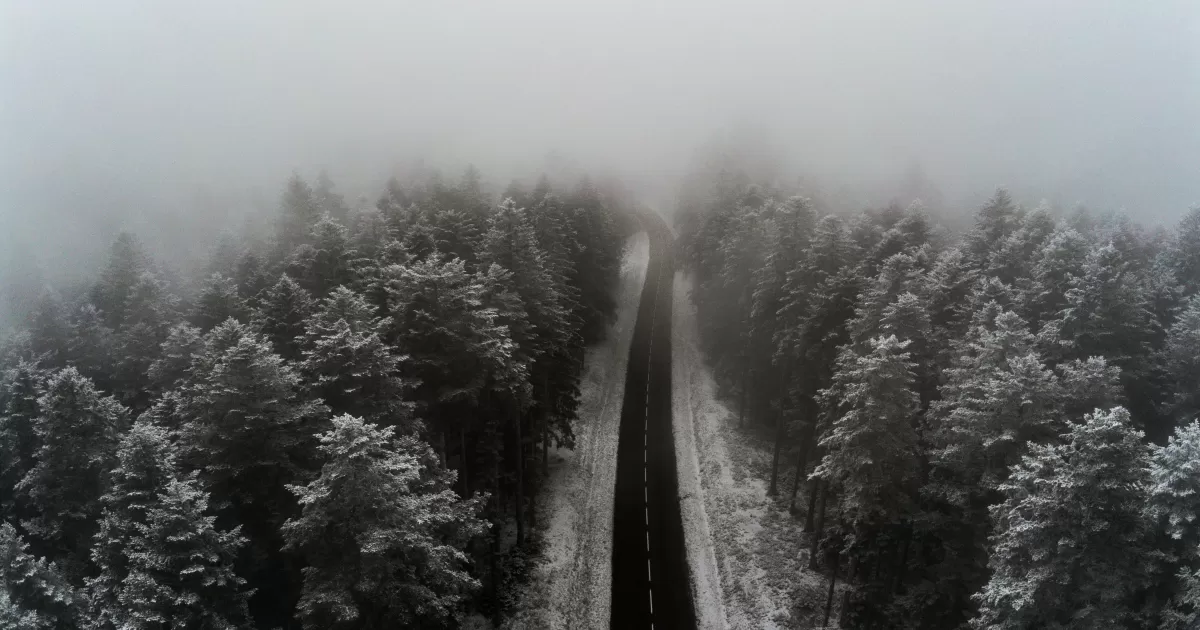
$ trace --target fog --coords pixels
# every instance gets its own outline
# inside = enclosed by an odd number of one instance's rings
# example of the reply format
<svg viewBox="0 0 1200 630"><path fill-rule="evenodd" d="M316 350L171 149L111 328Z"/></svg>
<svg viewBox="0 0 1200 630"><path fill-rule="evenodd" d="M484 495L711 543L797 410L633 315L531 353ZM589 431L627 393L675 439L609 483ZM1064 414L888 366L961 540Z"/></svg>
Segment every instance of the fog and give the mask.
<svg viewBox="0 0 1200 630"><path fill-rule="evenodd" d="M917 166L941 189L947 206L966 210L1000 184L1020 198L1125 210L1143 222L1173 221L1200 197L1200 5L1190 0L1113 0L946 2L595 1L511 0L503 2L5 2L0 10L0 216L10 243L24 242L46 261L93 244L102 249L117 229L144 225L157 214L204 211L225 222L252 205L272 207L288 173L328 169L347 198L375 195L387 175L418 158L452 170L474 162L494 184L544 169L551 162L619 175L650 196L665 199L699 147L728 129L754 129L782 176L804 175L851 189L874 190Z"/></svg>

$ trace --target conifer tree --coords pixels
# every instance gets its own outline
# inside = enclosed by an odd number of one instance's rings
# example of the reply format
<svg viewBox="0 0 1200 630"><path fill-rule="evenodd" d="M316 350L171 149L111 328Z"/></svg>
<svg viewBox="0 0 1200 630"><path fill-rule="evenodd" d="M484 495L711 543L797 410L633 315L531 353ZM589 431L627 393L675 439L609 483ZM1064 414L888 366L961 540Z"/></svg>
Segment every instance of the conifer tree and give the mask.
<svg viewBox="0 0 1200 630"><path fill-rule="evenodd" d="M207 515L208 499L194 478L168 479L164 488L147 508L146 523L135 525L137 533L130 538L126 552L129 564L129 573L123 582L119 598L121 605L122 627L149 630L167 626L189 628L249 628L247 602L249 595L244 580L234 572L234 561L240 547L246 542L237 529L223 532L215 527L216 516Z"/></svg>
<svg viewBox="0 0 1200 630"><path fill-rule="evenodd" d="M113 466L118 438L126 423L126 410L111 397L102 397L90 380L83 376L72 366L53 374L46 383L45 392L38 401L39 415L35 429L40 443L36 456L36 463L18 485L18 491L27 495L37 515L21 524L35 537L45 545L69 579L77 583L87 572L89 551L98 523L101 506L100 500L108 485L108 472Z"/></svg>
<svg viewBox="0 0 1200 630"><path fill-rule="evenodd" d="M285 358L291 360L298 360L301 356L301 343L305 330L305 323L315 310L315 303L309 292L285 274L263 294L259 310L255 317L255 325L270 340L275 351Z"/></svg>
<svg viewBox="0 0 1200 630"><path fill-rule="evenodd" d="M102 314L104 324L113 329L118 329L122 326L129 297L140 276L147 268L147 261L140 242L135 236L127 232L121 232L112 245L108 263L92 291L91 301Z"/></svg>
<svg viewBox="0 0 1200 630"><path fill-rule="evenodd" d="M1000 488L1006 500L992 509L997 531L992 538L991 579L979 594L980 616L971 622L974 628L1083 627L1098 628L1125 627L1134 620L1133 595L1145 585L1152 552L1148 543L1148 522L1142 511L1143 495L1150 482L1149 453L1124 407L1089 414L1082 423L1072 425L1063 445L1035 445Z"/></svg>
<svg viewBox="0 0 1200 630"><path fill-rule="evenodd" d="M38 400L43 392L45 372L32 363L21 360L15 367L5 371L0 381L0 521L18 523L35 516L27 497L17 491L17 486L35 464L35 458L39 445L36 429L37 419L40 414Z"/></svg>
<svg viewBox="0 0 1200 630"><path fill-rule="evenodd" d="M307 242L312 227L321 217L321 210L311 187L297 173L293 173L286 185L281 197L277 233L278 244L284 253L301 244Z"/></svg>
<svg viewBox="0 0 1200 630"><path fill-rule="evenodd" d="M1178 426L1193 421L1200 415L1200 298L1194 295L1185 305L1168 332L1164 350L1164 364L1172 396L1168 404Z"/></svg>
<svg viewBox="0 0 1200 630"><path fill-rule="evenodd" d="M316 391L335 413L354 414L376 423L388 426L407 421L410 407L404 400L409 385L398 375L402 357L394 354L380 337L390 322L373 316L374 310L363 297L344 287L338 287L331 292L317 312L307 320L301 369Z"/></svg>
<svg viewBox="0 0 1200 630"><path fill-rule="evenodd" d="M244 301L240 295L238 285L233 279L217 274L212 274L207 280L199 295L196 299L196 307L191 321L202 330L208 331L230 318L244 322L247 318L248 312Z"/></svg>
<svg viewBox="0 0 1200 630"><path fill-rule="evenodd" d="M483 498L461 500L452 489L455 473L440 468L432 450L413 436L395 437L392 428L381 428L348 415L333 419L333 428L319 437L325 462L320 477L305 486L290 486L303 507L302 515L285 523L283 533L287 546L305 557L304 588L296 612L305 628L341 628L448 627L456 625L463 599L479 586L469 571L469 557L463 552L468 542L485 531L485 523L476 518Z"/></svg>
<svg viewBox="0 0 1200 630"><path fill-rule="evenodd" d="M832 417L829 428L820 443L826 453L812 475L839 488L842 518L860 531L875 526L895 524L911 510L911 494L919 472L917 436L912 423L919 401L913 386L912 362L906 349L909 344L892 336L869 339L867 353L861 354L848 350L840 357L832 386L821 393L822 405Z"/></svg>
<svg viewBox="0 0 1200 630"><path fill-rule="evenodd" d="M0 522L0 627L13 630L73 630L82 626L82 598L60 573L54 563L34 557L13 526L5 522Z"/></svg>

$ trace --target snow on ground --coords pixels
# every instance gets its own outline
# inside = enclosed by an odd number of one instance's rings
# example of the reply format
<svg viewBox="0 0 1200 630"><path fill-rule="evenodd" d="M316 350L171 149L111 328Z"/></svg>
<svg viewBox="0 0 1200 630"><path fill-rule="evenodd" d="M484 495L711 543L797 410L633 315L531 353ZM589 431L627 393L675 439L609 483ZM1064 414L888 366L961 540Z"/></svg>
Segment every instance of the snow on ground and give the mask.
<svg viewBox="0 0 1200 630"><path fill-rule="evenodd" d="M576 450L557 449L551 452L550 475L539 498L539 512L550 517L547 526L537 534L545 541L541 557L509 627L515 629L568 628L605 628L609 627L611 594L612 524L618 438L629 349L649 258L649 240L646 232L638 232L627 241L620 279L617 317L604 343L588 351L581 381L580 417L575 426Z"/></svg>
<svg viewBox="0 0 1200 630"><path fill-rule="evenodd" d="M699 623L702 630L722 628L753 629L817 627L822 621L828 583L824 576L808 570L807 536L802 533L802 521L787 511L793 471L781 475L782 500L772 499L766 492L772 454L770 440L739 430L735 415L718 399L716 385L701 353L695 311L689 297L690 281L680 272L674 282L672 361L674 427L686 542ZM837 609L830 623L836 623Z"/></svg>

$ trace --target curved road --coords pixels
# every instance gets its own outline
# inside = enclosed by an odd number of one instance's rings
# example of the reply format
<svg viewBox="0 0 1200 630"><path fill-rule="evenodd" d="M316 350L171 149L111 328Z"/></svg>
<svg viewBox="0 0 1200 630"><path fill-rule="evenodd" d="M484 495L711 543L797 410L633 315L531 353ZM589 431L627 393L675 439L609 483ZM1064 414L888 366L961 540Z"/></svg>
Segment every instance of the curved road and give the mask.
<svg viewBox="0 0 1200 630"><path fill-rule="evenodd" d="M653 212L645 212L640 219L650 236L650 258L630 349L619 437L614 507L611 629L694 629L696 625L680 508L671 412L671 316L674 270L671 235L663 219Z"/></svg>

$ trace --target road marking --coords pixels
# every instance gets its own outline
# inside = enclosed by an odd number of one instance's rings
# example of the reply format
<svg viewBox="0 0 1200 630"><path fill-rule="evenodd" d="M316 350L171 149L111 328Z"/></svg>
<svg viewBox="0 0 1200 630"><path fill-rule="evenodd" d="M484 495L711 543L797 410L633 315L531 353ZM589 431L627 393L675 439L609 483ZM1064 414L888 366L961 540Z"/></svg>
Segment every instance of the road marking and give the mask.
<svg viewBox="0 0 1200 630"><path fill-rule="evenodd" d="M648 581L652 583L651 570L651 562L649 558L647 560L647 567Z"/></svg>
<svg viewBox="0 0 1200 630"><path fill-rule="evenodd" d="M647 526L648 528L648 506L646 506L645 509L645 518Z"/></svg>
<svg viewBox="0 0 1200 630"><path fill-rule="evenodd" d="M649 592L650 614L653 615L653 602L652 589L650 589Z"/></svg>
<svg viewBox="0 0 1200 630"><path fill-rule="evenodd" d="M648 487L644 487L644 497L646 505L648 506ZM648 532L647 535L648 537Z"/></svg>
<svg viewBox="0 0 1200 630"><path fill-rule="evenodd" d="M650 540L649 533L647 530L646 534L646 538L647 552L649 552L650 546Z"/></svg>

